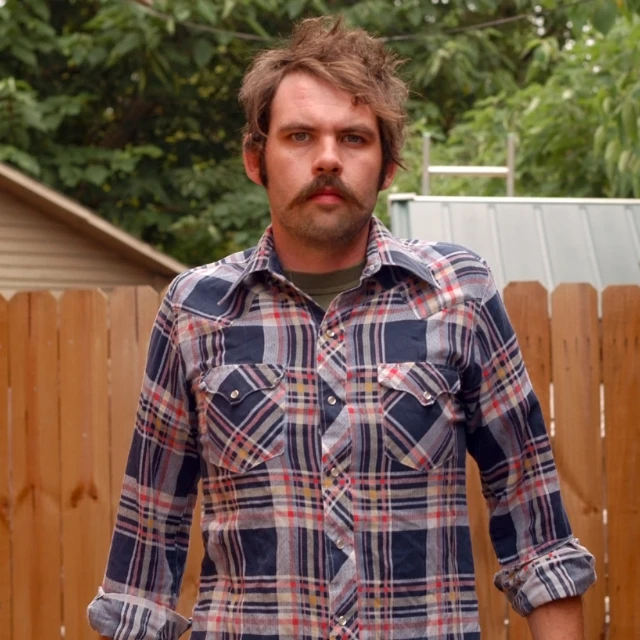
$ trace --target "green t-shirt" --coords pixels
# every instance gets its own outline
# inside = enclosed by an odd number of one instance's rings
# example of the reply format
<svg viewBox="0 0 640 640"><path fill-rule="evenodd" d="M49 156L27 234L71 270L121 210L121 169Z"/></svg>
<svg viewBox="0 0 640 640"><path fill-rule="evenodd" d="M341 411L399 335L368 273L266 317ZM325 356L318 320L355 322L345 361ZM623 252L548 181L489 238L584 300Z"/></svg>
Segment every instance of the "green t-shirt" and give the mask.
<svg viewBox="0 0 640 640"><path fill-rule="evenodd" d="M285 271L286 277L298 288L309 296L321 307L326 310L334 298L341 293L355 287L359 284L361 275L366 262L361 263L346 269L325 273L313 273Z"/></svg>

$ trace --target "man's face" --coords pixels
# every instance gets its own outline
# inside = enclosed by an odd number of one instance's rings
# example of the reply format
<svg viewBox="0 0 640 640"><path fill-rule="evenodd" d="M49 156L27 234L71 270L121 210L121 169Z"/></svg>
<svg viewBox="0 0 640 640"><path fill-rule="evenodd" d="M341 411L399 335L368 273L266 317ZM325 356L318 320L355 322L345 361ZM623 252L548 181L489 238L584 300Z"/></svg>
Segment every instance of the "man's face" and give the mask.
<svg viewBox="0 0 640 640"><path fill-rule="evenodd" d="M285 243L332 249L348 246L368 231L368 224L377 199L382 165L382 153L377 118L369 106L364 104L354 105L352 95L309 74L298 72L285 76L277 90L271 106L270 123L264 155L265 168L268 179L266 187L269 200L276 245ZM249 178L260 184L260 159L257 153L245 152L245 164ZM388 170L381 185L384 190L391 184L396 168L394 164Z"/></svg>

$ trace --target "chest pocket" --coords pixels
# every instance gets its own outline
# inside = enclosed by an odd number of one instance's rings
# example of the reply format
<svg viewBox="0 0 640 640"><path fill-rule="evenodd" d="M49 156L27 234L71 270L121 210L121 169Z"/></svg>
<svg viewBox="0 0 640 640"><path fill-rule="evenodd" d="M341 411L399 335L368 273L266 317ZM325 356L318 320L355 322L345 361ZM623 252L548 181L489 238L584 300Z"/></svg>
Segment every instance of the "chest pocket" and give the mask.
<svg viewBox="0 0 640 640"><path fill-rule="evenodd" d="M275 365L265 364L222 365L207 372L202 376L199 386L199 428L204 457L212 464L235 473L244 473L261 463L284 453L285 389L283 368Z"/></svg>
<svg viewBox="0 0 640 640"><path fill-rule="evenodd" d="M382 422L384 433L384 445L386 455L406 466L417 470L428 471L442 465L455 451L455 393L460 389L460 381L457 371L451 368L423 362L419 363L378 364L378 381L380 386Z"/></svg>

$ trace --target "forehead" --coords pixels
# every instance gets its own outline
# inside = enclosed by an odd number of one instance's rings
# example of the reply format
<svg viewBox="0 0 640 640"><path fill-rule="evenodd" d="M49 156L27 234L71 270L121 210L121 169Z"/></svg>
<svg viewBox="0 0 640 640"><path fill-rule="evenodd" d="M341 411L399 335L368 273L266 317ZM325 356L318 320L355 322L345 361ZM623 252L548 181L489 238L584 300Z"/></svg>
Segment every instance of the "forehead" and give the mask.
<svg viewBox="0 0 640 640"><path fill-rule="evenodd" d="M377 119L370 106L362 103L354 104L352 94L310 74L299 72L295 72L284 76L276 92L271 105L270 126L275 127L282 126L289 120L308 120L311 126L350 126L357 123L375 127Z"/></svg>

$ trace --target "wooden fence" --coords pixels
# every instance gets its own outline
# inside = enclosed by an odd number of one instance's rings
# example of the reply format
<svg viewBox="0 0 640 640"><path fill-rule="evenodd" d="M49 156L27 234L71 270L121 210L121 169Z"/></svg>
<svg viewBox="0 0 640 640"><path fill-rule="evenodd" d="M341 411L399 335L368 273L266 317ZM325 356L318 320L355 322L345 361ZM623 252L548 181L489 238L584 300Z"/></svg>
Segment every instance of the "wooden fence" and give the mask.
<svg viewBox="0 0 640 640"><path fill-rule="evenodd" d="M124 288L106 296L99 291L66 292L58 301L49 293L21 293L6 301L0 297L0 636L9 640L96 639L86 624L85 609L101 581L130 438L150 329L159 303L158 293L147 288ZM504 296L550 429L564 496L576 535L596 555L599 581L586 597L587 640L640 638L640 552L640 490L640 287L607 288L599 301L595 290L586 285L562 285L550 297L539 284L510 284ZM517 640L529 638L525 623L508 609L504 598L491 584L497 566L487 535L487 518L475 469L469 480L470 504L484 640ZM202 547L195 526L179 610L187 615L195 596Z"/></svg>

